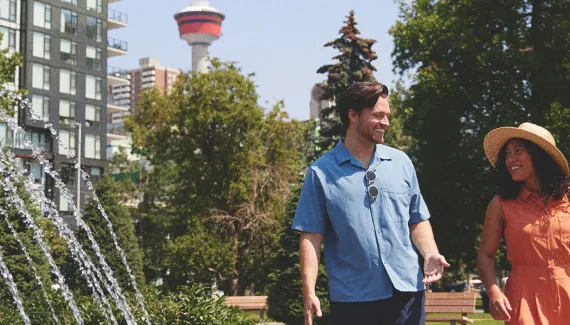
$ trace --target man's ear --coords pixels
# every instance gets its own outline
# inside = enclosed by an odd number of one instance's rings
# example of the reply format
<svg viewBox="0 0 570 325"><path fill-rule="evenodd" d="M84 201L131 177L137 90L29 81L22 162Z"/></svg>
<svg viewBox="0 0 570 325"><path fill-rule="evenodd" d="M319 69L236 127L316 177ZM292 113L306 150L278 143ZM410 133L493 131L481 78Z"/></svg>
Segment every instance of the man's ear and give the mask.
<svg viewBox="0 0 570 325"><path fill-rule="evenodd" d="M359 116L358 112L356 110L350 109L348 111L348 115L349 121L356 123Z"/></svg>

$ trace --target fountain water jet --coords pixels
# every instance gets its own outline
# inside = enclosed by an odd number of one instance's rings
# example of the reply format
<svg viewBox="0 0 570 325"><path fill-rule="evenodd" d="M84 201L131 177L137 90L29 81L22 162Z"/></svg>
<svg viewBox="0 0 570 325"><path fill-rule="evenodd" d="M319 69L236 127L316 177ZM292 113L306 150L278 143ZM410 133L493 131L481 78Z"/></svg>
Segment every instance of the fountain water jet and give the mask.
<svg viewBox="0 0 570 325"><path fill-rule="evenodd" d="M114 276L90 230L89 226L82 220L81 213L74 205L71 205L73 214L79 227L85 230L105 275L101 274L99 268L95 266L58 213L54 203L41 192L33 194L29 186L32 182L27 187L29 191L43 207L43 211L49 219L53 221L60 234L66 241L75 261L80 265L81 273L87 280L93 291L93 297L108 321L117 324L110 305L98 283L102 282L105 287L123 313L127 324L136 324L134 317L117 281ZM83 320L70 292L60 272L43 240L43 235L40 228L36 226L32 217L25 209L22 199L18 197L12 182L7 182L13 196L9 196L9 201L22 212L29 227L34 228L34 238L36 242L42 249L62 290L64 297L73 311L77 324L83 324ZM145 307L143 297L139 290L125 255L118 242L113 226L95 192L93 190L93 197L100 212L106 221L115 246L121 257L121 261L125 266L133 288L135 292L137 301L143 313L146 323L150 325L150 319ZM52 176L61 194L69 201L73 201L73 196L60 179L50 162L45 159L40 148L34 148L32 143L25 142L25 146L32 150L33 156L40 164L44 172ZM40 120L39 116L33 116L32 105L29 100L11 92L0 89L0 96L7 94L10 99L20 101L20 106L35 119ZM23 138L24 131L13 117L9 116L5 110L0 109L0 116L17 137ZM57 132L49 122L43 126L48 129L68 158L73 158L74 154L65 146L59 137ZM88 175L76 161L74 168L79 169L83 179L89 189L93 188ZM6 159L1 159L0 167L4 167L15 163L13 153L9 152ZM22 319L27 318L22 308ZM16 304L18 301L12 290ZM52 312L54 318L58 323L56 315Z"/></svg>

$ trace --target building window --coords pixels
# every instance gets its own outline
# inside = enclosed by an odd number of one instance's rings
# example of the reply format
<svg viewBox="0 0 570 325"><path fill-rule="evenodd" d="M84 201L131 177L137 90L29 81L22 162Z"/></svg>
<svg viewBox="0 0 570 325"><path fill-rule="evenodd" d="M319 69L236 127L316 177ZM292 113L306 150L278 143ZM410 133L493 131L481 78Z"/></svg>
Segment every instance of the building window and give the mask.
<svg viewBox="0 0 570 325"><path fill-rule="evenodd" d="M16 0L0 0L0 19L7 20L12 22L16 22Z"/></svg>
<svg viewBox="0 0 570 325"><path fill-rule="evenodd" d="M100 180L102 176L102 168L99 167L83 166L84 171L89 174L91 182L94 184L98 183Z"/></svg>
<svg viewBox="0 0 570 325"><path fill-rule="evenodd" d="M66 63L74 65L76 64L77 48L77 43L69 40L63 39L61 39L60 44L60 56L62 61Z"/></svg>
<svg viewBox="0 0 570 325"><path fill-rule="evenodd" d="M88 134L87 134L85 138L85 157L88 158L97 159L101 159L101 137L96 135Z"/></svg>
<svg viewBox="0 0 570 325"><path fill-rule="evenodd" d="M70 211L69 203L68 201L62 193L60 193L59 208L60 211Z"/></svg>
<svg viewBox="0 0 570 325"><path fill-rule="evenodd" d="M102 49L93 47L91 46L87 46L86 49L86 63L88 68L95 70L101 71L102 69Z"/></svg>
<svg viewBox="0 0 570 325"><path fill-rule="evenodd" d="M61 177L61 181L68 186L75 186L76 172L73 167L69 164L62 164L61 167L60 175Z"/></svg>
<svg viewBox="0 0 570 325"><path fill-rule="evenodd" d="M72 101L68 100L60 100L59 103L59 122L63 124L68 124L72 125L75 123L76 119L75 120L76 114L76 103Z"/></svg>
<svg viewBox="0 0 570 325"><path fill-rule="evenodd" d="M61 155L67 155L68 151L72 153L75 153L76 147L76 141L75 134L76 133L65 130L60 130L59 133L59 137L61 141L61 144L58 144L58 153Z"/></svg>
<svg viewBox="0 0 570 325"><path fill-rule="evenodd" d="M32 143L32 147L35 148L42 148L43 150L47 150L49 149L45 138L45 134L43 132L35 131L26 131L24 137L25 141L29 141Z"/></svg>
<svg viewBox="0 0 570 325"><path fill-rule="evenodd" d="M51 47L50 45L51 39L50 35L44 34L45 33L34 32L33 37L33 56L45 59L50 59L50 53Z"/></svg>
<svg viewBox="0 0 570 325"><path fill-rule="evenodd" d="M102 13L103 11L103 0L87 0L87 10L95 11L99 13Z"/></svg>
<svg viewBox="0 0 570 325"><path fill-rule="evenodd" d="M25 159L23 160L24 168L27 170L26 175L27 175L31 174L36 184L40 184L42 180L42 166L37 161L29 159Z"/></svg>
<svg viewBox="0 0 570 325"><path fill-rule="evenodd" d="M32 99L32 119L37 120L49 121L49 111L50 101L49 97L40 95L33 94Z"/></svg>
<svg viewBox="0 0 570 325"><path fill-rule="evenodd" d="M85 117L86 123L88 126L95 127L100 127L101 123L101 107L99 106L87 104L85 107Z"/></svg>
<svg viewBox="0 0 570 325"><path fill-rule="evenodd" d="M102 99L102 78L93 76L91 75L86 75L86 98L100 100Z"/></svg>
<svg viewBox="0 0 570 325"><path fill-rule="evenodd" d="M74 95L76 94L76 72L62 69L61 71L60 69L60 91L61 93Z"/></svg>
<svg viewBox="0 0 570 325"><path fill-rule="evenodd" d="M67 3L74 4L72 5L77 5L77 0L62 0L62 2Z"/></svg>
<svg viewBox="0 0 570 325"><path fill-rule="evenodd" d="M77 29L77 13L73 12L69 10L62 10L61 13L61 32L69 34L76 35Z"/></svg>
<svg viewBox="0 0 570 325"><path fill-rule="evenodd" d="M50 5L35 1L34 4L34 10L33 25L39 27L45 28L47 29L51 29L51 7Z"/></svg>
<svg viewBox="0 0 570 325"><path fill-rule="evenodd" d="M0 33L2 33L2 41L0 47L2 49L9 49L11 53L16 51L16 30L7 27L1 26L0 27Z"/></svg>
<svg viewBox="0 0 570 325"><path fill-rule="evenodd" d="M33 88L41 89L46 90L50 90L50 67L45 65L39 64L34 63L32 69L33 78L32 83Z"/></svg>
<svg viewBox="0 0 570 325"><path fill-rule="evenodd" d="M99 19L91 17L87 17L87 38L95 40L99 42L103 41L102 40L102 30L103 24L101 19Z"/></svg>

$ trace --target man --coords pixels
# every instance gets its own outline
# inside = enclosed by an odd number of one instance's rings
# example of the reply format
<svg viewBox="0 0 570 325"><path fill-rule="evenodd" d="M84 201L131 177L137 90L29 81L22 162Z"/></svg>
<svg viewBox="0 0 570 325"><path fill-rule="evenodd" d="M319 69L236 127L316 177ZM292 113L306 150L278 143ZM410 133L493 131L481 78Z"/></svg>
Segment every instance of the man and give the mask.
<svg viewBox="0 0 570 325"><path fill-rule="evenodd" d="M444 257L439 254L428 219L429 213L420 191L414 167L406 154L398 150L382 145L389 122L390 112L387 87L379 83L362 82L353 84L346 89L339 101L339 114L346 131L346 137L309 167L303 187L292 228L301 232L300 239L300 258L305 310L305 325L313 325L313 315L321 316L320 303L315 294L315 288L322 238L325 246L325 264L329 281L330 315L332 325L351 324L368 325L391 324L420 325L425 323L424 300L425 285L441 279L444 267L449 267ZM424 276L419 266L416 248L424 258Z"/></svg>

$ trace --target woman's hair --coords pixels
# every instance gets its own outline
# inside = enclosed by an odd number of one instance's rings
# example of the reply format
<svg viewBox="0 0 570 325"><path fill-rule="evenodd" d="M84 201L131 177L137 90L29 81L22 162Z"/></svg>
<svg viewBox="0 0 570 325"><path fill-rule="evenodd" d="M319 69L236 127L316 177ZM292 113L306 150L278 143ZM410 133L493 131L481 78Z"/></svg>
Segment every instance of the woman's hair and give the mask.
<svg viewBox="0 0 570 325"><path fill-rule="evenodd" d="M564 177L561 170L552 157L536 144L530 141L523 139L515 138L523 143L531 158L543 195L550 195L559 200L570 194L569 185L569 179ZM500 150L495 168L498 173L498 194L505 199L513 199L518 196L523 183L519 182L513 180L505 164L507 147L512 138Z"/></svg>

